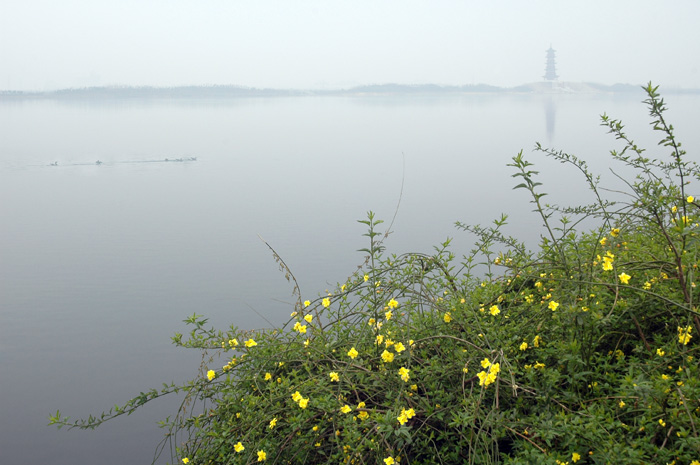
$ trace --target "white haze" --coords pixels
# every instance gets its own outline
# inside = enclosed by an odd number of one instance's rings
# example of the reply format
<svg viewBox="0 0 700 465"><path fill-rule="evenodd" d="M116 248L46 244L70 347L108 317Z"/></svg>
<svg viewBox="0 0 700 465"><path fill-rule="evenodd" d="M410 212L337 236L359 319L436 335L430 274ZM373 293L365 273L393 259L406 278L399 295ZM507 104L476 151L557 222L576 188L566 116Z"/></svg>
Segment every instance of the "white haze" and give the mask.
<svg viewBox="0 0 700 465"><path fill-rule="evenodd" d="M700 33L696 23L700 17L700 2L694 0L663 2L648 0L530 1L302 0L1 0L0 11L0 90L46 90L60 88L111 85L156 86L202 85L236 85L279 88L341 88L374 83L424 84L429 83L457 85L483 83L507 87L543 79L545 51L550 45L556 50L560 81L642 84L650 80L666 87L700 87Z"/></svg>

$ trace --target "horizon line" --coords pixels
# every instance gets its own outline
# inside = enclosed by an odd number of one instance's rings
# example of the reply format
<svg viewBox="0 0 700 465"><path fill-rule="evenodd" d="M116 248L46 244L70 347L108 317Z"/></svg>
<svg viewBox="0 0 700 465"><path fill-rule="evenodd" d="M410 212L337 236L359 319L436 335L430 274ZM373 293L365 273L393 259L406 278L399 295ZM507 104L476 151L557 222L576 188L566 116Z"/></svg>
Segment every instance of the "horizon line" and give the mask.
<svg viewBox="0 0 700 465"><path fill-rule="evenodd" d="M355 92L367 88L395 88L430 89L444 91L456 90L473 88L490 89L494 91L517 91L521 88L551 86L553 90L567 90L567 86L585 86L592 90L602 90L644 88L647 84L640 84L620 83L608 84L580 81L551 81L543 80L523 83L515 86L499 86L486 83L466 84L438 84L434 83L408 84L393 82L361 84L350 87L330 88L259 87L236 84L187 84L168 86L117 84L59 88L51 90L22 90L4 89L0 90L0 94L7 95L41 95L106 90L144 90L161 91L176 90L233 89L257 92L330 93ZM700 87L664 86L666 91L700 92Z"/></svg>

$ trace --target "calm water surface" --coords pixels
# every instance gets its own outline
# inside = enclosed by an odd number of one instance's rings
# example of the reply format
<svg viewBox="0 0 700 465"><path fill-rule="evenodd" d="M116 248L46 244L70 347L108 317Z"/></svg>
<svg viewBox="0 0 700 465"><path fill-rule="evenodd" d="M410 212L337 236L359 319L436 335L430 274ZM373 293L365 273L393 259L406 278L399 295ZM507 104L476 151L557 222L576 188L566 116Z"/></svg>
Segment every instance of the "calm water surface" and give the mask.
<svg viewBox="0 0 700 465"><path fill-rule="evenodd" d="M290 312L291 290L258 234L271 244L296 274L305 298L312 298L341 281L363 260L356 250L366 246L358 222L370 208L389 221L401 201L388 245L389 252L426 251L451 236L457 256L467 252L473 239L453 228L453 222L487 223L504 211L510 214L509 232L536 243L540 227L523 192L510 189L515 183L506 164L522 148L528 155L536 140L589 159L591 167L612 182L607 151L619 145L598 125L601 112L624 120L632 138L659 153L639 94L632 96L554 95L485 95L397 98L302 98L213 101L94 102L0 101L0 451L3 463L102 464L149 463L163 432L154 423L172 413L178 402L166 400L90 432L57 430L46 425L48 415L57 410L76 418L100 412L162 382L183 381L196 373L201 356L170 346L172 333L186 330L181 320L195 312L207 315L215 325L254 328L285 322ZM551 201L590 201L579 174L532 153ZM669 116L692 159L696 160L700 141L696 125L700 115L698 96L668 95ZM167 162L162 160L197 156L197 161Z"/></svg>

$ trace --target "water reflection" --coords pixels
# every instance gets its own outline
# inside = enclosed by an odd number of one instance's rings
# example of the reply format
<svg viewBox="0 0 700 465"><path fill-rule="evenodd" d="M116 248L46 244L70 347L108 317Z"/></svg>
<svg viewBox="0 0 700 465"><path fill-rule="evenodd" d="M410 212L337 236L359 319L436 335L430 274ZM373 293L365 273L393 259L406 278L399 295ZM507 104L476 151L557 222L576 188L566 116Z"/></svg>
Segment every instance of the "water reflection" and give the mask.
<svg viewBox="0 0 700 465"><path fill-rule="evenodd" d="M556 120L556 104L554 96L550 95L546 95L544 100L545 120L547 139L548 142L551 143L554 137L555 128Z"/></svg>

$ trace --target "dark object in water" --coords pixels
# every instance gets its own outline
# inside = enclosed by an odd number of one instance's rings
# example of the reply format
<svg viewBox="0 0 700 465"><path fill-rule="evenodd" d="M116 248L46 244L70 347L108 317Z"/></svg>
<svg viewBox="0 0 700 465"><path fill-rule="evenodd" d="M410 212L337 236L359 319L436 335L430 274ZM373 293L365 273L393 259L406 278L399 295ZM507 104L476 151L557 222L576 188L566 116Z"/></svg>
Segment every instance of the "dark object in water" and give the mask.
<svg viewBox="0 0 700 465"><path fill-rule="evenodd" d="M197 157L187 157L183 158L171 159L165 158L164 161L167 162L179 162L192 161L196 161L197 159Z"/></svg>

